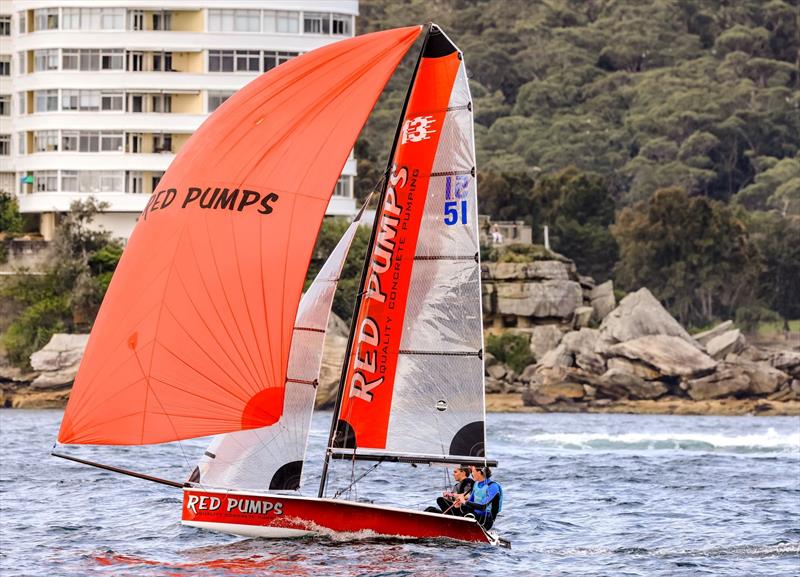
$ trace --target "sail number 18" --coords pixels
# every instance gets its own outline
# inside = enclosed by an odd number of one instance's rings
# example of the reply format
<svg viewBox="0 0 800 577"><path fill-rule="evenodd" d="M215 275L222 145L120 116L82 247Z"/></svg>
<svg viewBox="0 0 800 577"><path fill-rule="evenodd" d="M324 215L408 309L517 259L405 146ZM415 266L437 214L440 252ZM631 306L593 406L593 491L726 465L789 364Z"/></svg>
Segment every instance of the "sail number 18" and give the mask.
<svg viewBox="0 0 800 577"><path fill-rule="evenodd" d="M459 223L467 225L468 203L470 176L468 175L445 176L444 224L451 226Z"/></svg>

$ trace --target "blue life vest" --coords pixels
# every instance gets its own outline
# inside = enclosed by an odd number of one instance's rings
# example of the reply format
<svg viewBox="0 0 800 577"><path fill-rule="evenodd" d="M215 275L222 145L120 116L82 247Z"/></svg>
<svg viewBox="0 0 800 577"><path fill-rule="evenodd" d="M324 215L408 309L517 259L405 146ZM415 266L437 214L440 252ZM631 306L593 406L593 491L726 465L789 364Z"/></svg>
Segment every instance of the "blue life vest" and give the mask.
<svg viewBox="0 0 800 577"><path fill-rule="evenodd" d="M502 509L503 493L502 488L498 482L489 479L474 484L469 500L475 503L482 504L490 504L485 510L475 510L474 513L478 516L482 517L491 514L495 519Z"/></svg>

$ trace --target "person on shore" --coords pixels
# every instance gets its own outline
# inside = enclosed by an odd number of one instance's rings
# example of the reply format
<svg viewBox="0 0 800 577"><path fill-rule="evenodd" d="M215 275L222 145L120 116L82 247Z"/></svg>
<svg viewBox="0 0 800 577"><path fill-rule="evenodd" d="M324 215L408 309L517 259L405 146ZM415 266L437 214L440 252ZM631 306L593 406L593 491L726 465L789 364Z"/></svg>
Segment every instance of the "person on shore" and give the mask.
<svg viewBox="0 0 800 577"><path fill-rule="evenodd" d="M489 467L481 467L471 466L472 476L475 482L468 498L460 497L455 498L454 508L459 510L461 515L472 514L481 525L487 530L492 527L495 519L502 509L503 493L500 484L490 479L492 473Z"/></svg>
<svg viewBox="0 0 800 577"><path fill-rule="evenodd" d="M466 466L458 466L453 471L453 475L455 482L452 491L446 491L436 500L438 507L428 507L425 511L445 514L463 516L460 509L455 508L454 504L458 498L464 497L468 497L472 489L474 482L470 477L470 468Z"/></svg>

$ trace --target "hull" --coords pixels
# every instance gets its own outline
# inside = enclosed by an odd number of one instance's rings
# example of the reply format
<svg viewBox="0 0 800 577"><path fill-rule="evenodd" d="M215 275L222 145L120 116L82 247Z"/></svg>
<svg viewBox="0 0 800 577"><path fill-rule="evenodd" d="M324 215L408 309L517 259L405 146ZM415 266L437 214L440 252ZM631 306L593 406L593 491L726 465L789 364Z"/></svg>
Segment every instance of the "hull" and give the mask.
<svg viewBox="0 0 800 577"><path fill-rule="evenodd" d="M203 490L185 487L181 520L184 525L249 537L290 538L311 535L356 534L360 537L365 536L419 539L432 538L446 538L460 541L491 543L495 541L475 520L363 503L308 497L276 495L231 491Z"/></svg>

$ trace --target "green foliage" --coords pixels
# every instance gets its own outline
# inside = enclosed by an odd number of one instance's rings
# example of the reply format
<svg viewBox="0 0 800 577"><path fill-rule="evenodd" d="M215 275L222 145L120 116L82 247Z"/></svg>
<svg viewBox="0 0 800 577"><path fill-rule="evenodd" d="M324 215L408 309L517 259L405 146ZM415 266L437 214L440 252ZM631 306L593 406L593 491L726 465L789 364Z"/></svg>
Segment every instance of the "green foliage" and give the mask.
<svg viewBox="0 0 800 577"><path fill-rule="evenodd" d="M754 305L737 308L735 314L735 323L741 330L747 333L751 333L756 332L761 323L770 323L778 321L780 317L775 312L760 306Z"/></svg>
<svg viewBox="0 0 800 577"><path fill-rule="evenodd" d="M354 305L370 235L370 229L366 227L359 227L353 240L346 260L344 264L333 302L332 311L348 323L352 316ZM305 288L308 288L349 226L348 219L337 217L324 219L322 224L306 279Z"/></svg>
<svg viewBox="0 0 800 577"><path fill-rule="evenodd" d="M800 318L800 239L800 217L785 217L775 213L761 213L752 215L750 226L756 246L759 252L762 267L758 282L759 301L778 313L783 319Z"/></svg>
<svg viewBox="0 0 800 577"><path fill-rule="evenodd" d="M20 366L27 366L31 354L45 345L50 339L53 334L67 330L68 326L65 320L69 317L70 309L66 297L50 296L25 308L20 316L11 323L4 336L4 343L9 360L14 364Z"/></svg>
<svg viewBox="0 0 800 577"><path fill-rule="evenodd" d="M622 288L630 290L646 285L684 323L699 323L717 316L730 316L738 308L755 300L756 283L760 270L757 252L744 224L730 208L721 203L702 197L691 197L679 188L658 190L650 199L623 210L612 229L620 249L620 260L616 268L616 279Z"/></svg>
<svg viewBox="0 0 800 577"><path fill-rule="evenodd" d="M489 334L486 343L486 350L494 356L500 361L506 364L519 373L526 367L534 362L533 358L530 351L530 339L524 335L507 332L499 335Z"/></svg>
<svg viewBox="0 0 800 577"><path fill-rule="evenodd" d="M22 231L23 224L23 220L19 210L18 204L14 196L4 191L0 191L0 233L18 233Z"/></svg>
<svg viewBox="0 0 800 577"><path fill-rule="evenodd" d="M511 244L496 248L496 254L495 260L499 262L520 263L531 262L539 260L564 260L562 256L546 249L543 245L531 244Z"/></svg>
<svg viewBox="0 0 800 577"><path fill-rule="evenodd" d="M15 301L24 307L21 313L10 325L3 338L10 361L21 366L27 365L30 354L45 345L54 333L89 329L94 320L114 270L122 253L122 245L110 239L110 232L91 228L93 217L106 206L91 199L73 203L70 212L62 219L50 248L43 274L25 274L24 270L4 286L0 295Z"/></svg>

